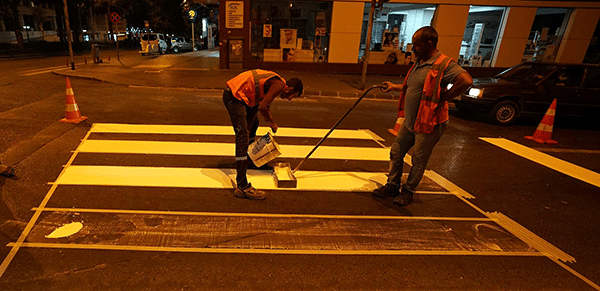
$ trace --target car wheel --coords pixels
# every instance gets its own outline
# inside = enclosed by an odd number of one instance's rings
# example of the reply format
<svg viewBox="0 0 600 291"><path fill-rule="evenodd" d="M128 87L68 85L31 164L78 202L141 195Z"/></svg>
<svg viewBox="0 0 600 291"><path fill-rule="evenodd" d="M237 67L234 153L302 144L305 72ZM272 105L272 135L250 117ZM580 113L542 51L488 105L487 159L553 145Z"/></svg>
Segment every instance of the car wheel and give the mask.
<svg viewBox="0 0 600 291"><path fill-rule="evenodd" d="M513 101L509 100L506 100L496 103L489 114L488 118L494 123L501 125L509 125L515 122L515 120L519 117L520 113L520 109L517 103Z"/></svg>
<svg viewBox="0 0 600 291"><path fill-rule="evenodd" d="M173 51L174 53L178 53L179 52L179 48L177 47L173 47Z"/></svg>

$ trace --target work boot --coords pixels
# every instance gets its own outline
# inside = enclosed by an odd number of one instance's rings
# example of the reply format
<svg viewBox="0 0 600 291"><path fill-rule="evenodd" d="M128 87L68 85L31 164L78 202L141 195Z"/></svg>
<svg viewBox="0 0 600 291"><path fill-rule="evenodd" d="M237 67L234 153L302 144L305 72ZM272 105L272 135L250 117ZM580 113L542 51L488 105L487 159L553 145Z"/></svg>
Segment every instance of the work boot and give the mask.
<svg viewBox="0 0 600 291"><path fill-rule="evenodd" d="M266 197L266 192L256 189L249 183L244 189L237 187L236 188L234 192L234 196L237 198L246 198L252 200L264 200Z"/></svg>
<svg viewBox="0 0 600 291"><path fill-rule="evenodd" d="M388 183L386 183L386 184L374 190L372 193L373 196L381 198L391 197L395 197L399 195L399 187L395 187L392 185Z"/></svg>
<svg viewBox="0 0 600 291"><path fill-rule="evenodd" d="M405 206L411 204L413 201L413 191L406 189L403 188L400 192L400 194L394 199L394 203L401 206Z"/></svg>

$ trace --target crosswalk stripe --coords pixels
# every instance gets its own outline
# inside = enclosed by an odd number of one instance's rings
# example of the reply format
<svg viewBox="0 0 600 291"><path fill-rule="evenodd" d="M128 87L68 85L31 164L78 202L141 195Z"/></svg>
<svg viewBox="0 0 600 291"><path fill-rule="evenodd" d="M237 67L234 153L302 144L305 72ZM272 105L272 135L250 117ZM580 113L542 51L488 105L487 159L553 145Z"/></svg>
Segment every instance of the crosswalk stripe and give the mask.
<svg viewBox="0 0 600 291"><path fill-rule="evenodd" d="M236 173L234 169L192 168L146 167L98 166L72 166L66 168L63 174L56 180L55 184L64 185L85 185L118 186L163 187L204 188L234 189ZM299 171L295 173L297 181L297 188L285 190L316 191L363 192L370 192L387 181L387 177L384 173L364 172L331 172L309 171ZM254 187L265 190L277 190L271 171L248 170L248 178Z"/></svg>
<svg viewBox="0 0 600 291"><path fill-rule="evenodd" d="M121 124L95 123L90 131L93 133L121 133L156 134L183 134L206 135L235 135L232 126L182 125L159 125L137 124ZM292 137L322 138L329 130L325 129L297 128L292 128L280 127L275 136ZM365 130L357 130L335 129L328 138L359 139L371 140L375 138ZM259 128L257 134L262 135L266 134L269 128Z"/></svg>
<svg viewBox="0 0 600 291"><path fill-rule="evenodd" d="M233 156L235 152L235 144L231 143L178 142L156 141L136 141L114 140L86 140L77 148L77 152L102 153L152 154L191 155L216 156ZM389 149L379 148L351 147L321 146L312 154L311 159L361 160L370 161L389 161ZM281 154L280 158L303 158L312 150L314 146L294 145L280 145Z"/></svg>

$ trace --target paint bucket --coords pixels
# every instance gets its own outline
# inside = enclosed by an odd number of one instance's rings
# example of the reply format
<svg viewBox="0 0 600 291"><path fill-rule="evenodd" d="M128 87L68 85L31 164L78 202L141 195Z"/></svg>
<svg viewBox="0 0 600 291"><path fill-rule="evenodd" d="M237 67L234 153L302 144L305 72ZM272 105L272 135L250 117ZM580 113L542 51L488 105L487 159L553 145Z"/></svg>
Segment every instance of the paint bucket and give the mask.
<svg viewBox="0 0 600 291"><path fill-rule="evenodd" d="M251 144L249 145L248 154L256 166L260 167L272 160L281 155L280 149L274 138L270 132L266 132L268 133L264 135Z"/></svg>

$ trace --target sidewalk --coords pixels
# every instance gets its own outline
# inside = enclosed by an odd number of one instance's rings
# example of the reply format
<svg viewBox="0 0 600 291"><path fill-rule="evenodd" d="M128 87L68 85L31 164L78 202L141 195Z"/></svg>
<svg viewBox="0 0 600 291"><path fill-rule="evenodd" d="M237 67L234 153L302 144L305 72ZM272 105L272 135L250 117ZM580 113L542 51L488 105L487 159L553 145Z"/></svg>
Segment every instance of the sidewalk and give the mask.
<svg viewBox="0 0 600 291"><path fill-rule="evenodd" d="M52 71L54 74L71 78L82 78L115 84L134 86L163 87L208 90L220 90L224 88L226 81L239 74L242 70L209 69L181 68L165 66L129 66L114 60L100 64L76 65L76 70L64 69ZM364 91L359 89L361 79L361 75L345 74L323 74L312 72L288 71L277 70L279 74L286 79L294 77L300 78L304 84L304 96L343 97L360 97ZM403 80L399 77L376 75L368 75L365 84L365 90L374 85L380 85L384 81L399 83ZM389 93L383 93L379 90L371 90L365 98L391 99L398 99L398 91L393 95Z"/></svg>

